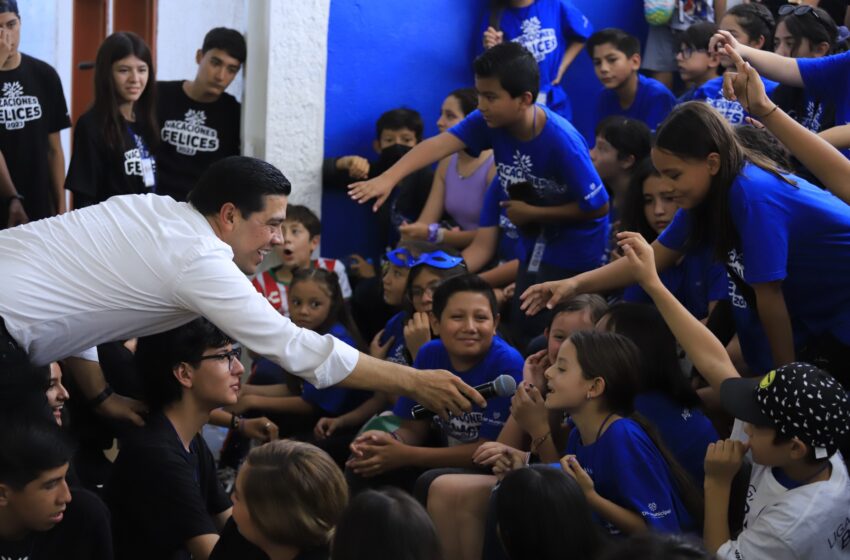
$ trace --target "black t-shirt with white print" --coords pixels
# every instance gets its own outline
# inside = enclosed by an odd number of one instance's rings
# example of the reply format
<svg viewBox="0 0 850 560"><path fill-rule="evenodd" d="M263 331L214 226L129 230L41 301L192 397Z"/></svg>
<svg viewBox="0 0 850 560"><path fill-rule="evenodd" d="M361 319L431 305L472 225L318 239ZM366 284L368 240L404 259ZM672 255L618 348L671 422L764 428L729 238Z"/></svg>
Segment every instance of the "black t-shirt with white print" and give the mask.
<svg viewBox="0 0 850 560"><path fill-rule="evenodd" d="M112 196L128 194L143 194L156 191L157 185L152 188L145 185L142 166L142 151L139 146L151 157L149 143L143 137L136 123L123 121L123 150L119 153L109 148L104 140L104 136L95 113L93 108L82 115L74 127L73 151L64 187L75 194L75 207L79 208L104 201ZM152 162L155 177L157 173L157 161Z"/></svg>
<svg viewBox="0 0 850 560"><path fill-rule="evenodd" d="M226 157L240 154L240 105L233 96L223 93L215 102L203 103L192 100L183 89L183 81L157 82L157 115L160 125L160 142L157 154L157 162L159 166L159 186L157 192L183 202L200 176L211 164Z"/></svg>
<svg viewBox="0 0 850 560"><path fill-rule="evenodd" d="M63 520L48 531L30 533L26 538L16 541L8 541L0 539L0 557L4 560L46 560L65 559L112 560L113 554L109 512L101 500L91 492L81 489L71 488L72 500L67 505Z"/></svg>
<svg viewBox="0 0 850 560"><path fill-rule="evenodd" d="M4 157L17 192L25 197L23 202L24 208L31 221L55 214L57 205L51 183L48 159L49 135L71 126L67 106L59 76L49 64L22 53L18 68L0 72L0 150Z"/></svg>

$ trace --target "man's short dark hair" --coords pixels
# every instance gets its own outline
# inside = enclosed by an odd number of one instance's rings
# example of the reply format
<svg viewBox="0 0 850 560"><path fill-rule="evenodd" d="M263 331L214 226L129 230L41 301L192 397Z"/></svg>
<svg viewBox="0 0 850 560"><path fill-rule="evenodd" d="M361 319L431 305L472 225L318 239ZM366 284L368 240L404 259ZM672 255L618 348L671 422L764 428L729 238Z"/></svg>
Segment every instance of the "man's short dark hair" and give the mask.
<svg viewBox="0 0 850 560"><path fill-rule="evenodd" d="M497 77L501 86L514 98L521 96L526 92L530 92L533 99L537 98L540 86L540 76L539 67L533 55L524 47L517 43L508 41L495 46L487 50L475 59L473 66L475 76L481 78Z"/></svg>
<svg viewBox="0 0 850 560"><path fill-rule="evenodd" d="M180 400L182 395L182 387L175 377L173 371L174 367L183 362L196 365L206 349L220 348L232 343L231 339L207 319L201 317L174 329L149 336L139 338L135 355L137 370L143 373L146 398L148 405L154 409L159 410L172 403Z"/></svg>
<svg viewBox="0 0 850 560"><path fill-rule="evenodd" d="M236 206L244 218L255 212L262 211L265 207L265 196L288 196L291 192L291 183L274 165L258 159L244 156L230 156L214 163L202 174L195 186L188 196L188 201L205 216L216 215L225 203L230 202Z"/></svg>
<svg viewBox="0 0 850 560"><path fill-rule="evenodd" d="M302 205L288 205L286 212L286 221L291 222L297 222L303 225L308 232L311 239L321 234L321 221L315 213L307 207Z"/></svg>
<svg viewBox="0 0 850 560"><path fill-rule="evenodd" d="M205 35L202 47L202 53L205 53L212 49L221 49L244 65L247 54L246 42L244 36L239 32L233 29L222 27L218 27L211 30Z"/></svg>
<svg viewBox="0 0 850 560"><path fill-rule="evenodd" d="M404 108L398 108L383 113L378 119L376 123L376 137L379 141L383 131L388 130L398 130L406 128L414 132L417 142L421 141L423 134L424 127L422 118L419 112L412 109Z"/></svg>
<svg viewBox="0 0 850 560"><path fill-rule="evenodd" d="M17 1L15 0L0 0L0 13L14 13L20 20L20 16Z"/></svg>
<svg viewBox="0 0 850 560"><path fill-rule="evenodd" d="M0 417L0 483L9 485L18 491L40 476L43 472L63 466L69 462L73 454L73 447L71 441L53 419L48 419L36 412L18 411L15 415L3 413Z"/></svg>
<svg viewBox="0 0 850 560"><path fill-rule="evenodd" d="M498 304L492 287L483 280L476 274L463 274L463 275L451 277L441 282L434 292L432 308L434 314L438 321L447 306L449 300L454 294L462 292L469 292L482 294L487 298L492 314L495 319L498 315Z"/></svg>
<svg viewBox="0 0 850 560"><path fill-rule="evenodd" d="M640 54L640 41L634 36L618 28L606 28L592 34L585 45L588 53L592 58L595 47L610 43L615 49L624 53L627 58Z"/></svg>

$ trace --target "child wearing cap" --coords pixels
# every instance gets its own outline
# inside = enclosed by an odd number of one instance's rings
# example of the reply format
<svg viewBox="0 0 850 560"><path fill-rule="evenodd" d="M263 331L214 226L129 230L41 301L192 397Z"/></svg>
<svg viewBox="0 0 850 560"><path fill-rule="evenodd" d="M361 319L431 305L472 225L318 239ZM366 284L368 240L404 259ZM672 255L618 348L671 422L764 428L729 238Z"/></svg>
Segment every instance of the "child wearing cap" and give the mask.
<svg viewBox="0 0 850 560"><path fill-rule="evenodd" d="M708 446L705 462L705 515L704 538L707 550L724 559L834 559L850 557L850 523L848 519L850 488L847 469L838 450L850 433L850 416L847 392L832 376L813 365L802 363L787 364L758 379L741 379L720 342L674 298L658 279L652 249L638 233L622 233L619 238L628 262L640 284L652 298L694 365L720 395L722 403L743 425L750 442L723 440ZM753 464L746 501L743 531L736 537L731 536L728 523L731 485L748 449L752 452Z"/></svg>

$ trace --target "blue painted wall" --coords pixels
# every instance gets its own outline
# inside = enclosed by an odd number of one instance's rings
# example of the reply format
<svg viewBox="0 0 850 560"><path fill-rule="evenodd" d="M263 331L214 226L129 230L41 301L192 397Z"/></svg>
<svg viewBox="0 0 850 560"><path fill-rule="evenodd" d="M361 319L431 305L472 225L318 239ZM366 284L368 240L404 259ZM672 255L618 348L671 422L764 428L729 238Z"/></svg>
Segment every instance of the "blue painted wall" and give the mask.
<svg viewBox="0 0 850 560"><path fill-rule="evenodd" d="M329 25L325 134L325 156L356 154L371 158L375 155L371 145L375 135L374 124L381 112L403 105L417 110L424 116L426 137L437 133L436 124L440 106L446 94L454 89L473 85L471 62L479 49L480 39L479 28L487 13L488 0L332 0ZM363 252L374 246L377 235L368 205L360 206L350 201L344 192L324 190L322 208L323 233L322 252L324 256L340 258L355 252ZM597 29L610 26L620 27L644 39L646 31L641 3L633 0L574 0L574 4L585 13ZM568 71L564 83L573 103L576 125L582 132L593 126L582 107L593 107L595 94L602 88L594 76L589 56L582 53Z"/></svg>

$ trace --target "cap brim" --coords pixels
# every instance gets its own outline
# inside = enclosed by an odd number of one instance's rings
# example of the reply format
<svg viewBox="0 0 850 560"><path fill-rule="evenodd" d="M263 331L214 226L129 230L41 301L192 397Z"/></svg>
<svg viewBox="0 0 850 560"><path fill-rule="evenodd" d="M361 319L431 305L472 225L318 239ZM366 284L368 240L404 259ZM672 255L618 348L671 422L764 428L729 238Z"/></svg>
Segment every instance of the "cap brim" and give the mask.
<svg viewBox="0 0 850 560"><path fill-rule="evenodd" d="M725 380L722 384L720 390L720 401L724 408L736 418L757 426L774 426L773 421L767 416L762 413L755 396L761 377L757 378L734 378Z"/></svg>

